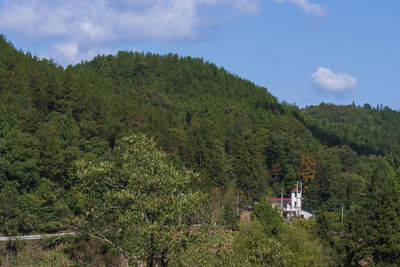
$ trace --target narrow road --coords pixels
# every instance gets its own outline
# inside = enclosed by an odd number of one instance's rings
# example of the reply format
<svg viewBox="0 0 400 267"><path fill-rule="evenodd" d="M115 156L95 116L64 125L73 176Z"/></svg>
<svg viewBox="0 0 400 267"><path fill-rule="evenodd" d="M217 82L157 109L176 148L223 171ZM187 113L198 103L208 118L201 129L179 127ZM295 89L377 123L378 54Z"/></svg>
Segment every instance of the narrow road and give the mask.
<svg viewBox="0 0 400 267"><path fill-rule="evenodd" d="M75 233L73 232L69 232L67 233L49 234L34 235L16 236L4 237L0 237L0 242L2 242L10 240L35 240L42 239L50 237L59 237L69 235L75 235Z"/></svg>

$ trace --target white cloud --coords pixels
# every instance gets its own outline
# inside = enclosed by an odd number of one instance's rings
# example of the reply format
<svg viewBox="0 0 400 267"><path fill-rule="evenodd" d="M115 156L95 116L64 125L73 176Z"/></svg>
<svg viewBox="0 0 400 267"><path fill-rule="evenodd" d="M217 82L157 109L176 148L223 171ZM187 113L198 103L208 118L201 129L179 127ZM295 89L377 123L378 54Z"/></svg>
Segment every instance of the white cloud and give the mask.
<svg viewBox="0 0 400 267"><path fill-rule="evenodd" d="M103 27L102 26L98 26L91 24L93 23L87 22L82 22L80 25L81 29L92 37L101 37L106 35L106 33Z"/></svg>
<svg viewBox="0 0 400 267"><path fill-rule="evenodd" d="M358 82L356 78L344 73L335 73L328 68L318 67L317 71L310 76L311 79L314 86L331 91L337 92L346 90L351 89L356 89Z"/></svg>
<svg viewBox="0 0 400 267"><path fill-rule="evenodd" d="M119 42L130 42L153 39L164 40L181 40L197 38L209 27L216 18L206 17L200 12L203 7L215 8L219 6L227 11L232 10L246 15L257 13L260 8L260 0L87 0L83 1L77 0L64 1L60 0L5 0L0 2L0 31L7 35L7 32L19 35L30 41L45 44L50 41L57 44L53 46L52 50L45 53L53 53L66 57L75 58L80 55L85 55L95 47L109 47Z"/></svg>
<svg viewBox="0 0 400 267"><path fill-rule="evenodd" d="M117 50L107 47L93 46L83 51L80 51L77 43L62 43L56 45L45 54L44 57L49 58L56 58L59 63L64 65L80 63L81 61L90 60L94 57L100 54L100 55L104 54L107 55L112 54L116 54ZM131 50L135 51L138 50L134 48Z"/></svg>
<svg viewBox="0 0 400 267"><path fill-rule="evenodd" d="M252 14L259 10L259 0L135 0L131 1L125 0L91 0L83 1L71 0L67 1L55 0L22 0L18 1L6 0L0 7L0 30L7 30L26 35L34 35L38 38L48 36L61 35L67 37L70 42L74 35L78 39L88 35L91 42L97 41L104 42L104 36L108 36L111 40L120 39L132 39L137 40L150 38L161 39L186 39L196 36L196 30L201 27L203 18L198 18L198 10L203 6L211 6L222 5L230 7L242 13Z"/></svg>
<svg viewBox="0 0 400 267"><path fill-rule="evenodd" d="M326 12L325 8L319 5L311 3L307 0L275 0L275 2L280 3L289 2L295 5L302 10L307 13L318 16L322 17L324 16Z"/></svg>
<svg viewBox="0 0 400 267"><path fill-rule="evenodd" d="M69 14L64 8L60 8L50 9L45 6L40 6L34 7L33 3L25 5L26 4L10 1L6 1L0 11L0 29L5 29L26 35L32 39L36 39L46 35L59 35L66 34L68 30L67 25L65 20Z"/></svg>
<svg viewBox="0 0 400 267"><path fill-rule="evenodd" d="M240 10L244 13L249 14L255 14L259 12L260 11L260 7L258 3L251 0L238 0L233 2L236 8Z"/></svg>
<svg viewBox="0 0 400 267"><path fill-rule="evenodd" d="M75 58L79 51L78 48L78 44L76 43L63 43L55 45L55 50L59 53L61 53L64 57L69 58Z"/></svg>

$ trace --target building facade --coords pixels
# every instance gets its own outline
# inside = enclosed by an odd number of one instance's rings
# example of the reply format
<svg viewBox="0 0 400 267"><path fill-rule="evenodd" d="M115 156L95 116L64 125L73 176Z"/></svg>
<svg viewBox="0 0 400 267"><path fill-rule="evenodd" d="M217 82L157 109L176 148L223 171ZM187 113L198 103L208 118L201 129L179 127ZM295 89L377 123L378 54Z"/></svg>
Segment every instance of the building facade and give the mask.
<svg viewBox="0 0 400 267"><path fill-rule="evenodd" d="M297 181L296 186L290 193L290 198L283 198L283 191L281 198L266 198L271 203L273 207L277 207L277 208L281 213L283 217L292 217L294 216L307 219L314 216L313 211L302 207L302 185L299 190L299 188L299 184Z"/></svg>

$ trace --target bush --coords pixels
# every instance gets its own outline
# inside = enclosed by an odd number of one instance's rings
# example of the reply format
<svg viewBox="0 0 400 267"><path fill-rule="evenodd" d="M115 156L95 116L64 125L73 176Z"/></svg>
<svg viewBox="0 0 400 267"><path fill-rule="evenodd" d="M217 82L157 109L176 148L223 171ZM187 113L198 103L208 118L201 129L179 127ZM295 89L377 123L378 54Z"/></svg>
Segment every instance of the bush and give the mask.
<svg viewBox="0 0 400 267"><path fill-rule="evenodd" d="M272 205L268 202L264 200L262 200L255 205L252 214L252 219L254 220L255 218L259 220L263 227L266 232L273 235L277 235L281 232L283 220L282 216L276 208L272 208Z"/></svg>

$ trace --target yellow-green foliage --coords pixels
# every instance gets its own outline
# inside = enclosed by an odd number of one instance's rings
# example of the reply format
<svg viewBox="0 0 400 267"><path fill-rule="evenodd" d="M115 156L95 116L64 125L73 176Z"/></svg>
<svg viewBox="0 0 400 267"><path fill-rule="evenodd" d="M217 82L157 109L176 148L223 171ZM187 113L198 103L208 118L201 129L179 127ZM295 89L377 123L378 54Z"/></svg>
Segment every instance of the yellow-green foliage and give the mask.
<svg viewBox="0 0 400 267"><path fill-rule="evenodd" d="M233 237L233 232L222 227L217 228L206 226L196 227L191 229L190 234L186 240L186 246L181 249L182 250L177 251L171 263L172 266L213 266L232 266L231 261L232 263L232 251L231 245Z"/></svg>
<svg viewBox="0 0 400 267"><path fill-rule="evenodd" d="M78 229L113 245L132 262L137 259L146 261L150 264L157 262L163 264L170 261L175 250L179 250L194 218L201 209L204 197L199 191L192 190L191 186L196 182L197 176L192 172L177 168L168 160L167 155L158 148L154 140L143 134L137 134L118 140L111 158L102 159L98 162L84 160L78 161L78 175L80 179L80 185L75 190L81 191L86 201L84 216L80 218Z"/></svg>
<svg viewBox="0 0 400 267"><path fill-rule="evenodd" d="M292 226L286 225L283 229L283 231L280 237L281 237L282 242L286 244L288 249L293 253L295 265L301 267L317 266L319 267L328 266L332 266L333 262L330 256L330 249L325 247L313 236L304 228L295 224L290 225ZM309 221L313 223L313 220Z"/></svg>
<svg viewBox="0 0 400 267"><path fill-rule="evenodd" d="M266 231L264 226L257 220L254 220L249 223L242 223L240 226L240 230L235 237L232 245L233 249L233 254L232 256L235 262L235 266L292 266L294 263L294 255L287 245L281 241L276 237L271 235Z"/></svg>
<svg viewBox="0 0 400 267"><path fill-rule="evenodd" d="M41 242L37 241L30 241L23 245L17 250L10 250L6 247L10 245L5 243L1 245L2 252L0 255L0 266L52 266L56 267L73 266L73 262L69 259L68 255L64 254L60 245L50 249L42 248Z"/></svg>

